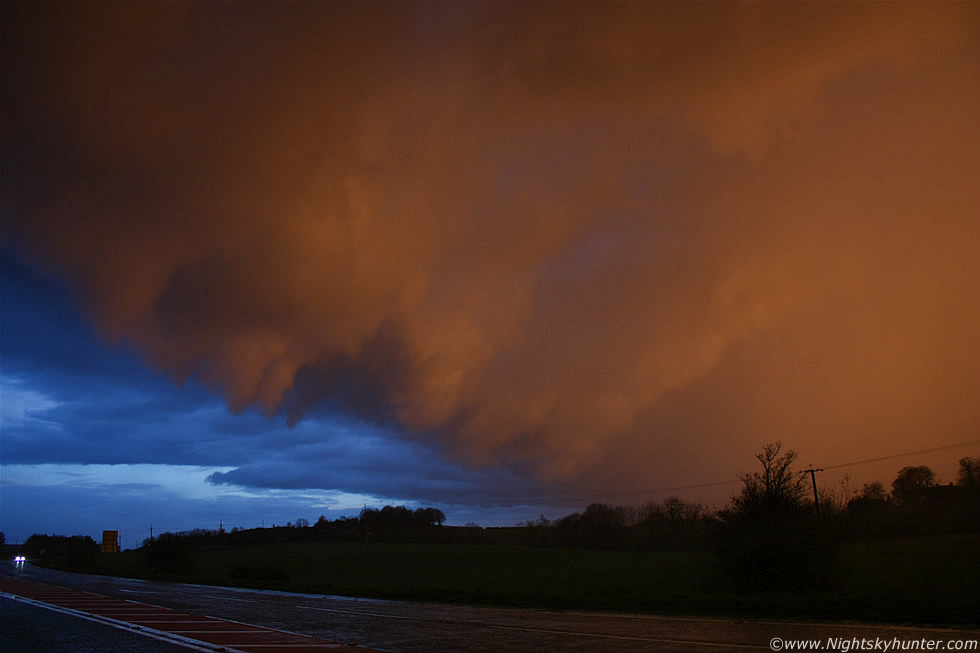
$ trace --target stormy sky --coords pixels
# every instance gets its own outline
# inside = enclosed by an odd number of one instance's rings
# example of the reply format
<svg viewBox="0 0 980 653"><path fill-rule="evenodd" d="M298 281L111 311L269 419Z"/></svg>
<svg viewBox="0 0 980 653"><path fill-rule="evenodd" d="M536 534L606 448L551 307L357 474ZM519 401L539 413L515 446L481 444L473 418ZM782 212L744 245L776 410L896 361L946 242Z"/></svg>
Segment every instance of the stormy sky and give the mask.
<svg viewBox="0 0 980 653"><path fill-rule="evenodd" d="M579 509L593 496L617 503L659 497L642 491L735 479L764 443L781 439L808 463L825 466L972 441L980 434L980 9L977 3L180 2L12 3L3 7L0 376L3 529L15 540L36 531L96 533L117 523L134 545L151 519L173 529L312 520L386 502L444 506L451 522L503 523ZM891 481L904 464L930 464L947 482L974 446L846 470L861 481ZM738 484L686 492L689 497L722 504Z"/></svg>

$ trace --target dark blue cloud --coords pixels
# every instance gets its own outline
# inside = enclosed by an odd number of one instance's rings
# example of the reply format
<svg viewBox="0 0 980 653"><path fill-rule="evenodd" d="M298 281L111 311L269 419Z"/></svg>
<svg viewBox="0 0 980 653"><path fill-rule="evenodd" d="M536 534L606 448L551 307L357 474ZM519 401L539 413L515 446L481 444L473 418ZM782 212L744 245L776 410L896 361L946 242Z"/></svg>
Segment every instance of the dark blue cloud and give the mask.
<svg viewBox="0 0 980 653"><path fill-rule="evenodd" d="M215 529L222 525L227 529L282 525L300 518L313 522L321 515L329 519L357 515L363 506L379 507L392 500L369 495L260 488L247 491L216 487L202 481L208 469L161 466L115 466L109 474L103 466L43 466L35 467L7 466L0 488L0 502L3 506L3 530L10 542L21 542L33 533L83 534L98 539L103 530L119 530L123 547L136 547L148 536L151 525L155 534L200 528ZM412 507L434 505L445 511L449 525L462 525L472 521L487 526L512 525L543 513L551 519L572 511L560 506L510 506L484 507L449 501L438 502L398 501Z"/></svg>
<svg viewBox="0 0 980 653"><path fill-rule="evenodd" d="M65 463L182 462L215 463L219 461L194 455L194 448L208 428L208 420L194 418L210 409L218 418L224 418L227 411L215 409L221 404L195 383L178 388L164 375L150 370L123 344L111 345L101 341L75 306L67 287L54 278L43 275L9 249L0 250L0 355L4 397L3 454L5 464L54 462Z"/></svg>
<svg viewBox="0 0 980 653"><path fill-rule="evenodd" d="M238 467L231 471L213 473L208 481L217 485L234 485L252 488L276 488L342 490L431 503L450 503L477 506L497 506L528 502L541 492L539 485L503 468L469 469L462 465L447 462L434 447L387 437L376 432L350 437L339 437L297 445Z"/></svg>
<svg viewBox="0 0 980 653"><path fill-rule="evenodd" d="M240 460L241 447L208 446L233 438L241 442L260 441L274 447L297 438L299 433L288 429L283 420L270 420L253 411L233 416L221 400L194 380L178 386L166 375L149 369L124 343L111 344L102 341L76 307L66 286L53 277L45 276L8 248L0 251L0 357L5 390L9 396L31 394L34 412L29 417L4 424L4 458L6 463L114 463L163 462L185 464L212 464L229 459Z"/></svg>
<svg viewBox="0 0 980 653"><path fill-rule="evenodd" d="M235 415L221 399L192 378L181 386L165 374L152 370L124 343L106 343L94 330L73 299L69 286L8 247L0 249L0 413L2 461L6 471L0 491L4 507L2 528L15 541L35 532L85 533L97 537L102 529L122 529L128 545L139 544L151 520L159 531L213 527L219 522L248 527L326 515L355 514L363 502L374 505L390 502L441 506L453 523L511 524L519 518L536 517L538 509L514 509L539 493L537 484L502 468L473 470L449 461L436 446L405 440L396 430L363 422L327 403L311 406L305 420L291 427L285 414L269 417L252 408ZM139 469L153 470L154 481L141 482Z"/></svg>

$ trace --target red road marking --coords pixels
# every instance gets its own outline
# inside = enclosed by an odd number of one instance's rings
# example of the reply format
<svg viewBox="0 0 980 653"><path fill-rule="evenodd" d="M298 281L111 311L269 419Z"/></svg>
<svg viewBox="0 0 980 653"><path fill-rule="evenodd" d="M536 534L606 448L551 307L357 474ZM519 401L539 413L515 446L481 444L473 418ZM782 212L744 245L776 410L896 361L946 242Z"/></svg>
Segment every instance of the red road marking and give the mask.
<svg viewBox="0 0 980 653"><path fill-rule="evenodd" d="M0 591L52 606L77 611L96 618L100 617L129 625L136 633L141 628L151 628L155 631L176 636L214 650L232 650L250 653L299 653L329 650L344 653L365 653L368 649L315 639L310 636L182 612L168 608L76 590L0 575Z"/></svg>

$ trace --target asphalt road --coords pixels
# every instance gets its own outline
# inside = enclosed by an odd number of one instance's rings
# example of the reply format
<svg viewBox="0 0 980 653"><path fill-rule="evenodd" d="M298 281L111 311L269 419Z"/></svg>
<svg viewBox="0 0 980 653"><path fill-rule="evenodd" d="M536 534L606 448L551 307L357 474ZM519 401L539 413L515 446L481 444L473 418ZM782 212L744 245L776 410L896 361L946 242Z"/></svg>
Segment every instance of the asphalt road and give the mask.
<svg viewBox="0 0 980 653"><path fill-rule="evenodd" d="M586 651L595 652L646 651L770 651L770 641L818 640L827 648L829 638L889 641L936 640L943 642L978 639L979 630L897 627L867 624L818 623L664 617L659 616L487 608L373 600L144 581L52 571L26 565L19 569L6 562L0 573L15 574L23 578L184 611L305 634L326 640L400 652L485 651ZM50 648L54 651L95 650L131 650L107 647L94 649ZM11 601L3 600L4 620L0 625L7 625L6 607ZM47 623L45 616L31 617Z"/></svg>
<svg viewBox="0 0 980 653"><path fill-rule="evenodd" d="M188 653L186 648L141 635L38 607L0 596L0 650L4 653L26 653L31 652L64 653Z"/></svg>

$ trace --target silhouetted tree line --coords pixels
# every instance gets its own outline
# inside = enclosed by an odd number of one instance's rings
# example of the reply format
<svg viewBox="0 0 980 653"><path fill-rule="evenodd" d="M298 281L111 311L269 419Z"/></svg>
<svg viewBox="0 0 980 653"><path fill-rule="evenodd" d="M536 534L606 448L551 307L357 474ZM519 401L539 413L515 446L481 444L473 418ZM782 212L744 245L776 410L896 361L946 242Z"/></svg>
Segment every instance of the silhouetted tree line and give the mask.
<svg viewBox="0 0 980 653"><path fill-rule="evenodd" d="M754 590L783 589L803 590L832 588L840 576L839 549L842 542L849 539L935 534L980 532L980 458L962 458L957 484L939 485L932 470L925 466L909 466L898 471L890 496L880 482L867 483L860 494L825 492L818 506L807 498L807 476L791 469L798 455L777 442L765 446L757 457L762 469L742 477L743 487L726 508L717 513L717 521L710 535L712 546L723 566L741 588Z"/></svg>
<svg viewBox="0 0 980 653"><path fill-rule="evenodd" d="M24 542L23 549L25 555L33 559L41 559L51 566L69 568L87 569L95 566L97 555L100 548L98 543L89 536L76 535L72 536L37 534L33 534Z"/></svg>
<svg viewBox="0 0 980 653"><path fill-rule="evenodd" d="M269 528L218 530L199 529L165 534L142 542L149 570L167 574L193 574L193 550L298 541L411 542L441 544L482 544L648 550L711 550L738 587L750 590L789 589L831 589L839 576L839 546L845 540L914 535L980 532L980 458L962 458L956 482L942 485L927 466L910 466L900 469L888 492L880 481L865 484L860 492L846 488L820 491L820 505L814 505L808 474L792 468L798 455L778 442L765 445L757 457L759 469L741 476L742 486L725 507L717 511L673 496L637 507L592 503L583 510L551 521L544 516L513 527L482 528L475 524L458 527L443 526L446 517L439 509L390 506L363 509L357 517L320 518L312 525L305 519ZM91 537L34 534L23 545L26 554L57 566L92 568L99 546ZM233 571L233 577L248 580L284 580L270 577L277 570L241 568Z"/></svg>
<svg viewBox="0 0 980 653"><path fill-rule="evenodd" d="M402 506L388 506L379 509L365 508L358 517L341 517L332 521L323 516L311 526L307 520L301 518L282 526L246 529L234 528L230 531L222 529L196 529L162 534L156 538L144 540L142 548L151 554L154 550L172 549L178 544L183 547L233 547L253 544L321 540L351 541L436 542L445 541L439 534L446 519L442 511L432 507L413 509Z"/></svg>
<svg viewBox="0 0 980 653"><path fill-rule="evenodd" d="M796 591L832 588L840 577L839 551L841 543L847 540L915 535L980 532L980 458L962 458L956 484L938 485L934 472L924 465L901 468L893 482L890 495L880 481L866 484L861 492L844 489L837 492L821 490L819 507L814 502L808 472L794 469L798 455L778 442L766 445L756 457L760 468L741 477L742 488L723 509L713 510L673 497L635 507L593 503L584 510L553 521L543 517L522 524L528 545L669 550L711 550L737 587L747 590L787 589Z"/></svg>
<svg viewBox="0 0 980 653"><path fill-rule="evenodd" d="M946 484L938 483L934 472L927 466L908 466L901 469L892 483L890 495L881 482L865 484L860 493L856 493L845 501L827 501L829 509L835 511L842 526L845 537L858 538L890 537L906 535L924 535L940 533L967 533L980 531L980 458L968 457L960 459L957 480Z"/></svg>
<svg viewBox="0 0 980 653"><path fill-rule="evenodd" d="M419 508L413 511L403 506L389 506L379 509L365 508L360 514L359 520L360 534L369 539L387 541L407 541L416 540L425 541L434 527L442 526L445 520L444 512L434 508Z"/></svg>
<svg viewBox="0 0 980 653"><path fill-rule="evenodd" d="M869 537L968 532L980 531L980 458L962 458L956 484L937 485L934 473L926 466L906 467L899 471L889 494L880 482L867 483L861 492L835 493L822 488L819 510L814 505L807 472L793 469L798 454L783 448L782 442L765 445L758 457L760 470L741 476L743 487L723 509L713 511L696 502L687 502L675 496L640 506L612 506L600 503L591 504L584 510L552 521L544 517L523 523L527 543L539 545L614 548L686 549L717 548L720 534L751 523L776 529L792 522L796 532L803 530L803 525L816 532L807 534L800 546L831 535L837 539L860 539ZM787 536L762 532L774 541L785 540ZM783 549L795 547L784 541Z"/></svg>
<svg viewBox="0 0 980 653"><path fill-rule="evenodd" d="M6 537L4 532L0 531L0 560L8 560L13 558L14 556L23 554L21 545L8 544L6 541Z"/></svg>
<svg viewBox="0 0 980 653"><path fill-rule="evenodd" d="M535 546L557 546L591 548L678 550L703 549L706 545L705 535L714 517L701 503L685 502L674 495L659 502L650 501L640 506L612 506L602 503L592 503L581 513L576 512L551 522L543 516L521 525L524 532L523 542Z"/></svg>

